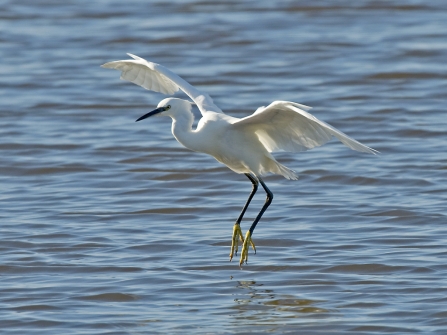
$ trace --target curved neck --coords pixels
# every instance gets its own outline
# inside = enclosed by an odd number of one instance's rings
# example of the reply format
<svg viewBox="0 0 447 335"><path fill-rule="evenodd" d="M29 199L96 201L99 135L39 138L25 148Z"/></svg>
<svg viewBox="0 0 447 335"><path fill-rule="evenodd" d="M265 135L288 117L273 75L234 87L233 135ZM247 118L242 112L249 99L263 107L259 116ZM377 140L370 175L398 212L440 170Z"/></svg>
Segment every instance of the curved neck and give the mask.
<svg viewBox="0 0 447 335"><path fill-rule="evenodd" d="M200 151L200 141L198 141L197 135L192 129L192 125L194 120L194 116L191 111L184 110L180 113L176 113L176 115L170 117L173 119L172 125L172 132L177 141L187 148L188 148L194 151Z"/></svg>

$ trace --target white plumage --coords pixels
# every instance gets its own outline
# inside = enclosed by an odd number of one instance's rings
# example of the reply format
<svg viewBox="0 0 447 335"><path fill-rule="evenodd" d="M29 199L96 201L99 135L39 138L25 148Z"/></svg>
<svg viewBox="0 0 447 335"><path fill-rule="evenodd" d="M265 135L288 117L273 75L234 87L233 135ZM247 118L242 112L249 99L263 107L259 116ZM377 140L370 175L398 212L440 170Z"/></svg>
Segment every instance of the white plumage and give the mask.
<svg viewBox="0 0 447 335"><path fill-rule="evenodd" d="M233 235L232 257L235 247L237 253L237 238L240 234L242 241L239 224L260 182L267 193L267 201L247 233L242 252L240 265L248 258L248 248L254 228L271 201L273 195L260 178L268 172L281 175L288 179L298 179L296 173L275 160L271 153L279 151L299 152L323 145L334 136L351 149L366 153L377 154L377 151L364 145L324 122L309 113L310 107L293 102L283 101L276 101L265 107L258 108L254 114L241 119L225 115L214 103L210 96L194 87L166 68L158 64L147 61L137 56L129 54L133 59L116 61L107 63L101 66L122 71L121 79L128 80L149 90L171 95L180 89L192 99L199 109L202 115L196 130L192 129L193 119L190 101L174 98L167 98L161 101L155 110L144 115L138 121L153 115L172 117L172 132L177 141L191 150L207 153L236 172L246 174L253 184L253 190L236 223Z"/></svg>
<svg viewBox="0 0 447 335"><path fill-rule="evenodd" d="M146 60L135 55L128 53L134 59L110 62L103 65L101 67L116 69L122 71L121 75L121 79L130 81L146 89L165 94L172 95L180 89L186 93L197 105L202 114L209 110L218 113L223 113L218 107L214 105L213 101L208 94L201 92L174 73L163 66L156 63L146 61Z"/></svg>

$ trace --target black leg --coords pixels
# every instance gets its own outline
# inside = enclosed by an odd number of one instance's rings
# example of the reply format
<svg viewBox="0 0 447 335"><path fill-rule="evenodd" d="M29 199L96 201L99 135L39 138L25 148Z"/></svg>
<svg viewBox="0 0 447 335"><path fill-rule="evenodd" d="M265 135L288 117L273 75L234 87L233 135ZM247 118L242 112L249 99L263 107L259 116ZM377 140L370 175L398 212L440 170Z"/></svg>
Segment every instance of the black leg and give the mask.
<svg viewBox="0 0 447 335"><path fill-rule="evenodd" d="M253 188L248 198L246 203L243 208L238 219L237 218L236 224L240 224L245 213L250 203L258 188L258 180L256 179L251 175L247 173L248 174L245 174L250 180L252 183Z"/></svg>
<svg viewBox="0 0 447 335"><path fill-rule="evenodd" d="M241 222L246 211L250 203L258 188L258 181L256 177L252 175L247 173L248 174L244 174L249 178L252 183L253 188L248 198L246 203L243 208L236 222L233 227L232 243L231 247L230 256L230 261L232 260L233 256L233 255L237 255L238 247L238 243L239 237L243 244L244 240L244 239L240 226L240 222Z"/></svg>
<svg viewBox="0 0 447 335"><path fill-rule="evenodd" d="M240 267L244 262L247 263L248 257L248 251L250 244L253 248L256 254L256 249L251 237L256 226L259 221L264 213L271 203L273 199L273 194L268 188L260 177L256 176L257 180L261 184L265 191L267 195L266 200L262 208L255 219L250 228L246 233L242 249L240 261Z"/></svg>
<svg viewBox="0 0 447 335"><path fill-rule="evenodd" d="M255 228L258 222L261 218L264 213L271 203L273 199L273 194L268 188L260 177L257 177L262 186L267 194L267 197L265 202L261 210L252 224L249 230L251 235L252 235Z"/></svg>

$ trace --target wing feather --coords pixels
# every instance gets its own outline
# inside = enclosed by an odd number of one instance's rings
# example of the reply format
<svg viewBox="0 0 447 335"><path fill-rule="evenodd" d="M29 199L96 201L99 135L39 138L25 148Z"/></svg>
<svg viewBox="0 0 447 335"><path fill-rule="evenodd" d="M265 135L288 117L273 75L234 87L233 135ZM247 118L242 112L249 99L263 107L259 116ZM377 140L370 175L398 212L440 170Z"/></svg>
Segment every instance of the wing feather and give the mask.
<svg viewBox="0 0 447 335"><path fill-rule="evenodd" d="M379 152L366 146L326 123L318 119L307 111L310 107L292 102L282 101L275 101L268 106L259 108L254 114L245 118L239 120L234 123L235 127L243 127L256 133L260 141L262 142L269 152L282 151L298 152L308 150L324 144L330 140L333 136L337 138L344 144L354 150L374 154L378 154Z"/></svg>
<svg viewBox="0 0 447 335"><path fill-rule="evenodd" d="M221 113L223 112L214 103L211 97L207 94L197 89L176 74L161 65L155 63L149 62L142 58L128 53L133 59L109 62L102 65L101 67L115 69L121 71L121 79L132 82L146 89L168 95L172 95L180 89L190 97L195 102L202 114L210 111Z"/></svg>

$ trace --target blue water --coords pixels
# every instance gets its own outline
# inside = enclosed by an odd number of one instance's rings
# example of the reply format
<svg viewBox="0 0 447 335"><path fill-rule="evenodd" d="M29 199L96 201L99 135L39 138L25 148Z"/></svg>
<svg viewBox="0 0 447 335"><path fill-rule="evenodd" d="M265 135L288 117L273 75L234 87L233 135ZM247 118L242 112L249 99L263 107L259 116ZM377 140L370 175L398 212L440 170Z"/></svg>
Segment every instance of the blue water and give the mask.
<svg viewBox="0 0 447 335"><path fill-rule="evenodd" d="M322 1L314 3L291 1L82 1L0 1L0 181L0 334L298 334L447 334L447 244L446 205L447 165L446 147L447 49L447 4L443 1ZM258 225L253 236L258 251L241 270L236 262L228 262L232 227L250 191L251 182L205 155L186 150L172 138L169 119L159 118L134 123L137 118L154 108L164 96L119 80L119 73L98 67L105 62L127 58L126 51L164 65L212 96L216 104L231 116L242 117L275 100L290 100L315 107L311 113L383 154L376 156L351 151L335 140L322 147L300 154L280 153L274 157L299 173L299 181L289 181L277 176L266 176L265 181L275 195L274 201ZM241 226L245 232L265 200L261 191L253 201Z"/></svg>

